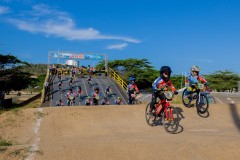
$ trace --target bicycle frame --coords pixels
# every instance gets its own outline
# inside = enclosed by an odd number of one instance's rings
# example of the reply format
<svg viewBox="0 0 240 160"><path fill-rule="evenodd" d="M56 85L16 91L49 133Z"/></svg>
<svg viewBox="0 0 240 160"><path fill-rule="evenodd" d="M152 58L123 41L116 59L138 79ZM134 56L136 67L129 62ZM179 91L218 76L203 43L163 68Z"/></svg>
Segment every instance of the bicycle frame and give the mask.
<svg viewBox="0 0 240 160"><path fill-rule="evenodd" d="M159 102L158 103L155 107L156 109L156 114L161 114L164 110L166 118L167 119L169 119L167 112L168 112L167 109L170 105L170 101L169 101L165 99L166 100L163 100ZM171 117L173 121L173 118L174 120L172 110L170 107L170 119ZM159 109L160 105L162 105L161 109L160 107Z"/></svg>

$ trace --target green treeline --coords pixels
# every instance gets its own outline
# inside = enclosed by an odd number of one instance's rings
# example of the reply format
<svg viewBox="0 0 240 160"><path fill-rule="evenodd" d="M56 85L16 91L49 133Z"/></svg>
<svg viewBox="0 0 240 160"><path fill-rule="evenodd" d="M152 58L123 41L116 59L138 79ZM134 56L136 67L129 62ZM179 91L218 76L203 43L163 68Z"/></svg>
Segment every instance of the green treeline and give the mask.
<svg viewBox="0 0 240 160"><path fill-rule="evenodd" d="M12 90L18 91L30 87L34 87L38 86L38 90L42 89L46 74L48 65L44 64L31 64L24 62L20 60L14 56L10 55L0 55L0 91L5 91L6 93ZM128 83L130 76L135 76L137 79L137 84L140 89L146 91L151 91L152 84L159 75L159 70L156 70L147 59L137 59L129 58L131 59L109 61L108 66L113 69L122 77L124 81ZM203 75L209 83L211 89L218 91L234 90L237 91L237 82L240 81L240 75L227 70L225 71L217 71L211 74ZM185 78L181 75L172 75L171 80L177 90L185 86ZM105 62L103 61L98 64L97 63L96 68L104 69Z"/></svg>
<svg viewBox="0 0 240 160"><path fill-rule="evenodd" d="M131 59L108 61L108 66L116 71L124 80L124 81L128 83L128 80L130 75L134 75L137 79L137 85L138 85L140 89L147 91L151 91L151 88L152 84L157 77L159 77L159 70L154 69L154 68L147 59L137 59L129 58ZM233 90L237 90L238 89L237 82L240 81L240 75L227 70L225 71L217 71L211 74L205 75L200 75L202 76L208 81L212 90L220 91ZM185 79L186 78L181 75L171 75L171 80L177 90L185 86ZM104 68L105 61L102 61L95 67L100 68Z"/></svg>

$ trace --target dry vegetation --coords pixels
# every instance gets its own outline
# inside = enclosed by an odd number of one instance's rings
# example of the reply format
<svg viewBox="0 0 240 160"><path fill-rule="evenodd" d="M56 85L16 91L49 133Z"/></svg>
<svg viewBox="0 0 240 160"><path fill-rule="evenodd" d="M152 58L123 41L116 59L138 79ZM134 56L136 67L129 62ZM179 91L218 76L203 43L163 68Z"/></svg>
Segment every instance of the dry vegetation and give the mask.
<svg viewBox="0 0 240 160"><path fill-rule="evenodd" d="M40 99L37 100L23 107L13 108L9 110L0 110L0 159L9 160L21 159L25 159L27 155L31 152L31 148L29 145L29 141L31 137L31 131L29 130L29 126L33 125L35 121L39 116L36 110L30 108L35 108L39 107L40 103Z"/></svg>

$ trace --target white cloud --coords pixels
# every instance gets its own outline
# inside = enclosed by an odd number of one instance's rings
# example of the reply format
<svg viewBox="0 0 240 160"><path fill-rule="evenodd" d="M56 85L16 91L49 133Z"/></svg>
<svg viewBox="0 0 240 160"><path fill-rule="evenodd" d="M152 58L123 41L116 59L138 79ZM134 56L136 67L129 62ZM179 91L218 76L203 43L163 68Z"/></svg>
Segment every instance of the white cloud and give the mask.
<svg viewBox="0 0 240 160"><path fill-rule="evenodd" d="M8 13L10 11L9 7L4 6L0 6L0 15Z"/></svg>
<svg viewBox="0 0 240 160"><path fill-rule="evenodd" d="M141 42L137 39L132 38L123 36L105 35L103 34L99 31L93 28L78 28L76 27L73 19L65 12L59 11L50 7L47 5L42 4L40 5L36 5L32 7L32 11L30 12L25 12L25 14L19 18L14 18L8 19L8 22L16 26L21 30L26 31L33 33L42 33L46 35L47 36L51 36L62 37L69 40L100 40L98 39L107 40L119 40L127 42L135 43L139 43Z"/></svg>
<svg viewBox="0 0 240 160"><path fill-rule="evenodd" d="M116 49L121 50L128 46L128 44L127 43L123 43L121 44L117 44L108 46L107 49Z"/></svg>

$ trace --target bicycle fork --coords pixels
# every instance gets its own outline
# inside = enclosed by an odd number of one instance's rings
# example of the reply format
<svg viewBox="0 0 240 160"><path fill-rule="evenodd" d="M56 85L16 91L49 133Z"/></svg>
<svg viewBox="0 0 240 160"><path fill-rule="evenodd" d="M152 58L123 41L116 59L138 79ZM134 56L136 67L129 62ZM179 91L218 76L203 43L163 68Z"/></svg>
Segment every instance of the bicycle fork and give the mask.
<svg viewBox="0 0 240 160"><path fill-rule="evenodd" d="M169 102L166 102L165 107L165 111L164 109L165 113L165 116L168 121L173 121L174 120L172 108L170 107L168 106L170 106Z"/></svg>

